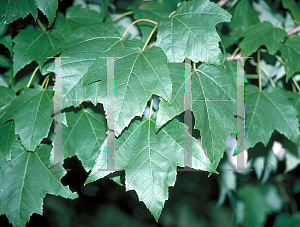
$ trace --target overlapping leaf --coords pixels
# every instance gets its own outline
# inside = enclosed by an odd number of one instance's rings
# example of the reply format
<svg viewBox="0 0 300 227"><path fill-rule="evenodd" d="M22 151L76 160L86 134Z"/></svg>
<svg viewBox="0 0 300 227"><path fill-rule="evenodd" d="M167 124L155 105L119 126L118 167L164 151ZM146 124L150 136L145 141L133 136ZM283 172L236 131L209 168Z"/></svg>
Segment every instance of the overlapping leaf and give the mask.
<svg viewBox="0 0 300 227"><path fill-rule="evenodd" d="M33 153L31 152L26 152L19 141L17 141L12 152L12 159L8 162L0 155L0 201L1 199L0 208L0 213L4 213L8 218L9 222L16 226L25 226L26 222L28 222L30 217L33 213L42 214L42 207L43 199L47 193L61 196L65 198L75 199L78 195L73 193L65 186L61 184L60 179L65 175L65 171L51 171L48 169L51 146L43 144Z"/></svg>
<svg viewBox="0 0 300 227"><path fill-rule="evenodd" d="M100 0L101 8L102 22L105 18L108 10L109 0Z"/></svg>
<svg viewBox="0 0 300 227"><path fill-rule="evenodd" d="M4 117L4 121L14 119L15 125L15 133L19 135L22 143L26 150L34 151L40 143L42 139L47 137L49 132L53 117L51 117L51 109L53 101L52 99L53 95L52 86L45 90L40 86L35 87L37 88L31 89L25 89L18 97L13 100L6 113Z"/></svg>
<svg viewBox="0 0 300 227"><path fill-rule="evenodd" d="M230 33L228 36L222 35L221 36L223 42L225 42L225 46L228 47L232 45L238 41L239 37L240 34L244 31L249 28L249 26L259 23L258 14L253 8L250 1L246 0L241 0L239 1L238 1L234 8L232 12L232 21L227 25L230 29Z"/></svg>
<svg viewBox="0 0 300 227"><path fill-rule="evenodd" d="M95 61L97 57L101 56L104 51L112 47L117 42L121 40L121 36L111 24L100 23L100 24L82 27L77 30L65 40L63 46L65 50L62 52L61 56L67 56L70 58L62 58L62 100L63 98L62 108L73 106L77 106L85 100L90 100L95 104L97 103L100 83L98 82L94 83L83 88L83 76L88 69L89 66ZM49 71L54 71L54 68L50 68Z"/></svg>
<svg viewBox="0 0 300 227"><path fill-rule="evenodd" d="M286 73L287 71L286 79L286 83L296 72L300 72L300 36L296 35L292 35L287 39L285 43L281 45L280 50L281 53L285 63Z"/></svg>
<svg viewBox="0 0 300 227"><path fill-rule="evenodd" d="M11 121L6 122L3 126L4 120L4 116L11 102L14 100L16 96L15 92L11 89L6 87L0 86L0 136L1 134L0 141L0 151L5 159L8 160L11 158L11 150L13 145L17 138L17 135L15 135L15 130L14 123Z"/></svg>
<svg viewBox="0 0 300 227"><path fill-rule="evenodd" d="M150 49L142 50L144 44L138 40L133 40L129 41L121 41L117 43L109 50L104 52L102 56L115 56L114 64L115 88L114 114L115 120L115 134L118 136L126 126L128 126L131 120L136 116L141 116L152 93L162 97L167 101L171 99L172 91L172 86L167 65L166 66L167 60L165 54L159 47L155 46ZM101 80L100 91L99 91L101 99L100 100L106 109L107 72L107 60L104 58L98 58L90 67L85 76L83 85L91 83L95 81Z"/></svg>
<svg viewBox="0 0 300 227"><path fill-rule="evenodd" d="M202 64L192 75L192 94L193 100L192 107L193 113L196 119L195 128L200 130L202 146L206 149L207 154L215 168L223 155L226 146L224 140L230 136L230 133L234 133L236 125L234 115L236 111L236 104L234 101L236 97L236 85L234 84L232 76L230 75L231 71L218 66L208 65ZM157 127L160 127L175 116L178 115L184 111L184 76L182 66L184 65L178 65L170 64L171 72L171 77L173 85L173 96L172 105L170 105L163 100L160 102L157 120ZM191 76L186 75L186 79Z"/></svg>
<svg viewBox="0 0 300 227"><path fill-rule="evenodd" d="M43 12L48 19L49 23L49 25L51 25L55 17L57 8L58 6L58 1L56 0L46 0L48 1L40 0L24 0L20 1L16 0L17 1L7 0L2 0L1 2L2 6L6 9L5 11L4 18L2 18L0 25L7 24L22 17L23 18L25 18L29 13L36 19L38 15L37 7Z"/></svg>
<svg viewBox="0 0 300 227"><path fill-rule="evenodd" d="M93 10L89 10L88 8L82 8L81 5L75 5L77 6L72 6L67 9L65 16L62 13L58 12L57 17L55 23L55 28L53 32L61 36L65 39L79 28L83 26L94 24L98 24L102 22L101 18L99 13Z"/></svg>
<svg viewBox="0 0 300 227"><path fill-rule="evenodd" d="M10 103L14 100L16 96L15 92L11 89L6 87L0 86L0 126L1 128L3 123L4 123L3 119L4 115L5 114L7 110L10 105Z"/></svg>
<svg viewBox="0 0 300 227"><path fill-rule="evenodd" d="M157 133L155 131L156 126L155 121L155 114L153 114L151 119L144 116L141 120L135 120L130 125L115 141L115 169L125 169L126 179L126 190L136 190L140 200L144 202L157 221L165 202L168 198L168 186L174 186L176 178L176 166L184 167L184 135L188 127L174 119ZM203 151L197 144L197 140L191 137L192 145L192 151L188 151L192 156L192 166L193 168L211 172L215 172L215 170ZM96 165L93 174L100 175L96 172L100 165ZM95 180L98 178L92 175L89 177Z"/></svg>
<svg viewBox="0 0 300 227"><path fill-rule="evenodd" d="M134 12L134 19L138 20L139 19L149 19L154 21L158 23L162 19L168 18L168 16L172 13L174 9L171 9L165 6L163 3L159 2L149 2L144 6L139 8L134 6L132 8ZM141 31L144 43L147 40L151 32L155 26L155 25L149 22L146 22L142 21L138 23L138 26Z"/></svg>
<svg viewBox="0 0 300 227"><path fill-rule="evenodd" d="M278 50L280 46L280 42L278 41L284 41L285 37L289 36L288 35L286 31L280 28L277 28L273 26L270 22L266 21L265 22L255 25L251 26L239 36L245 38L240 42L239 46L241 47L242 51L241 50L241 55L245 57L250 56L250 55L258 50L260 46L265 45L268 50L269 54L270 54L274 55Z"/></svg>
<svg viewBox="0 0 300 227"><path fill-rule="evenodd" d="M14 52L13 59L13 75L15 76L17 72L21 70L25 66L31 62L36 61L41 69L43 65L47 61L47 57L51 57L52 55L56 53L56 48L61 44L63 40L60 36L49 31L42 31L39 27L35 28L29 25L28 27L21 31L13 40L15 44L13 51Z"/></svg>
<svg viewBox="0 0 300 227"><path fill-rule="evenodd" d="M253 147L256 143L261 142L266 146L274 130L276 130L282 134L295 143L299 145L299 132L298 127L297 112L295 108L288 102L288 98L284 92L280 89L271 87L265 89L261 92L256 86L250 85L245 86L246 116L246 120L245 145L245 149L248 149L249 147Z"/></svg>
<svg viewBox="0 0 300 227"><path fill-rule="evenodd" d="M216 32L215 25L224 21L229 23L231 16L228 12L224 10L218 5L206 0L193 1L182 2L173 15L169 18L162 21L159 27L157 37L157 45L163 49L168 58L168 62L182 62L187 57L191 59L192 61L197 62L201 61L210 64L222 65L222 55L218 45L220 38Z"/></svg>
<svg viewBox="0 0 300 227"><path fill-rule="evenodd" d="M15 133L15 129L14 122L12 121L8 121L1 127L0 128L0 136L1 134L0 141L0 150L3 156L6 160L10 160L11 158L11 154L12 148L14 144L18 137Z"/></svg>
<svg viewBox="0 0 300 227"><path fill-rule="evenodd" d="M106 124L105 117L91 108L83 108L78 111L74 112L66 112L66 119L69 126L62 125L62 147L63 159L77 155L83 166L87 172L94 166L97 157L100 151L100 148L104 141L106 137Z"/></svg>

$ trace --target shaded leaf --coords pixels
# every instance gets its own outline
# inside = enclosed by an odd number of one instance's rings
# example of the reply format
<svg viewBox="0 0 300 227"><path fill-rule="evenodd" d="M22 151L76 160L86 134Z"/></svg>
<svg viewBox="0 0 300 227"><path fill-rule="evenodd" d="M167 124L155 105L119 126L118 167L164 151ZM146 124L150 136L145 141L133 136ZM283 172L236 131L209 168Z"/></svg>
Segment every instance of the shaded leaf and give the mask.
<svg viewBox="0 0 300 227"><path fill-rule="evenodd" d="M99 13L93 10L89 10L88 8L83 8L79 5L75 5L77 6L72 6L67 9L65 16L62 13L58 12L57 17L55 23L55 28L52 32L58 35L59 35L65 39L66 38L73 33L79 28L86 25L97 24L101 23L101 19Z"/></svg>
<svg viewBox="0 0 300 227"><path fill-rule="evenodd" d="M165 202L168 198L168 186L174 186L176 178L176 166L184 167L184 132L187 131L187 126L175 120L172 121L164 127L157 133L155 131L156 126L155 121L155 112L150 119L144 116L141 120L134 120L127 129L115 141L115 169L125 169L126 178L125 182L126 186L126 190L136 190L140 200L144 202L157 221ZM191 137L193 151L188 151L193 157L192 168L199 169L211 172L216 172L205 155L204 151L197 145L197 140ZM93 173L97 175L97 169L93 169ZM98 178L90 176L95 181Z"/></svg>
<svg viewBox="0 0 300 227"><path fill-rule="evenodd" d="M49 22L49 27L52 24L56 15L56 13L58 6L58 1L56 0L35 0L38 8L42 11L47 18Z"/></svg>
<svg viewBox="0 0 300 227"><path fill-rule="evenodd" d="M148 101L152 94L155 94L162 97L166 100L170 100L172 93L172 86L167 65L166 66L167 60L165 55L161 48L154 46L150 49L142 50L144 44L138 40L132 40L128 41L121 41L115 44L110 50L103 52L102 56L115 56L114 64L115 92L114 110L115 124L115 133L117 137L125 127L129 125L130 121L136 116L142 116L143 113ZM85 76L83 86L93 82L101 80L101 83L99 91L101 98L99 102L103 102L105 110L107 105L106 100L107 96L106 92L107 88L107 60L104 58L98 58L90 67Z"/></svg>
<svg viewBox="0 0 300 227"><path fill-rule="evenodd" d="M221 36L222 40L226 37L226 47L228 47L232 45L238 41L239 37L240 34L247 29L252 25L259 23L258 14L253 8L249 0L241 0L239 1L238 1L233 10L231 13L232 15L232 21L228 25L230 32L228 36Z"/></svg>
<svg viewBox="0 0 300 227"><path fill-rule="evenodd" d="M42 31L39 27L35 28L31 26L28 26L17 35L13 40L15 44L13 51L14 52L13 59L13 75L15 76L21 69L32 61L36 61L41 69L43 65L48 59L45 57L50 57L56 53L56 49L62 42L62 38L59 36L54 34L50 31Z"/></svg>
<svg viewBox="0 0 300 227"><path fill-rule="evenodd" d="M11 55L13 51L13 46L12 39L11 35L5 35L7 36L2 36L4 37L0 38L0 43L4 45L10 52Z"/></svg>
<svg viewBox="0 0 300 227"><path fill-rule="evenodd" d="M26 150L34 151L40 143L42 139L47 137L49 132L53 117L51 117L51 110L53 99L52 101L53 94L52 87L50 87L45 91L41 86L37 85L35 89L25 89L18 97L13 100L4 117L4 121L14 119L15 125L15 133L19 135L22 143Z"/></svg>
<svg viewBox="0 0 300 227"><path fill-rule="evenodd" d="M1 127L0 128L0 136L1 134L0 141L0 150L3 156L6 160L10 160L11 158L11 154L12 148L14 144L18 137L19 136L15 135L15 129L14 122L12 121L8 121Z"/></svg>
<svg viewBox="0 0 300 227"><path fill-rule="evenodd" d="M169 8L166 7L163 3L159 2L148 2L147 4L142 7L137 8L139 7L132 6L132 10L134 11L134 18L135 20L142 19L149 19L159 23L160 20L167 18L171 14L173 10ZM139 29L141 30L143 41L146 42L151 32L155 26L155 25L149 22L140 21L138 24Z"/></svg>
<svg viewBox="0 0 300 227"><path fill-rule="evenodd" d="M30 13L36 20L37 18L38 13L35 0L27 0L17 1L7 0L3 0L1 1L1 5L5 10L6 8L4 15L0 15L5 17L1 19L0 27L1 25L10 23L20 18L24 18Z"/></svg>
<svg viewBox="0 0 300 227"><path fill-rule="evenodd" d="M218 45L220 39L216 31L215 25L224 21L229 23L231 16L228 12L224 10L218 5L207 0L196 1L182 2L173 15L169 18L162 21L158 29L157 40L157 45L163 49L168 58L168 62L182 62L187 57L196 62L202 61L208 64L213 64L222 65L222 55Z"/></svg>
<svg viewBox="0 0 300 227"><path fill-rule="evenodd" d="M102 21L104 21L105 18L108 10L109 0L100 0L101 8Z"/></svg>
<svg viewBox="0 0 300 227"><path fill-rule="evenodd" d="M43 199L47 193L61 196L65 198L75 199L78 195L71 192L67 187L62 185L60 179L65 175L65 171L49 171L48 167L49 163L49 157L51 149L51 146L43 144L33 153L31 152L26 152L18 140L13 148L11 161L7 162L4 158L0 156L0 198L1 202L0 207L1 213L5 213L8 218L9 222L16 226L25 226L26 222L28 222L31 215L35 213L42 215L42 207Z"/></svg>
<svg viewBox="0 0 300 227"><path fill-rule="evenodd" d="M14 91L10 88L4 87L5 86L0 86L0 128L2 128L2 124L4 123L4 116L11 103L16 97L16 95Z"/></svg>
<svg viewBox="0 0 300 227"><path fill-rule="evenodd" d="M280 50L281 53L284 61L287 74L286 77L286 83L295 73L300 72L300 36L296 35L292 35L287 39L285 43L281 45Z"/></svg>
<svg viewBox="0 0 300 227"><path fill-rule="evenodd" d="M299 132L298 127L297 112L293 106L288 102L288 98L285 93L285 92L278 88L269 87L261 91L257 87L253 85L247 85L245 88L245 97L246 107L245 111L246 113L245 149L248 149L249 147L253 147L256 143L261 142L266 146L274 130L276 130L285 136L292 141L297 144L299 143Z"/></svg>
<svg viewBox="0 0 300 227"><path fill-rule="evenodd" d="M300 7L298 2L298 4L293 0L282 0L282 3L283 7L290 10L292 15L297 22L300 22Z"/></svg>
<svg viewBox="0 0 300 227"><path fill-rule="evenodd" d="M245 38L240 42L239 46L241 47L241 55L245 57L249 56L260 48L260 46L265 45L268 50L269 54L274 55L278 50L280 46L280 42L278 41L284 41L285 37L289 36L288 35L286 31L280 28L277 28L273 26L270 22L265 21L265 22L255 25L251 26L239 36Z"/></svg>
<svg viewBox="0 0 300 227"><path fill-rule="evenodd" d="M249 227L255 226L259 227L264 226L267 218L267 215L272 213L273 211L278 212L281 208L283 204L282 199L279 194L275 186L268 184L260 186L261 185L254 185L248 184L240 189L238 192L238 196L245 202L244 216L244 225L242 226Z"/></svg>
<svg viewBox="0 0 300 227"><path fill-rule="evenodd" d="M95 164L96 159L100 151L100 148L106 137L106 124L105 117L97 112L91 108L83 108L78 111L74 112L66 112L66 119L68 123L68 126L62 125L62 147L63 159L76 155L81 162L87 173Z"/></svg>
<svg viewBox="0 0 300 227"><path fill-rule="evenodd" d="M196 119L195 128L200 130L202 146L206 149L207 154L214 167L216 167L223 156L225 149L225 139L229 137L231 133L235 133L236 123L234 116L236 109L236 104L234 101L236 97L236 87L230 74L231 72L230 68L227 69L217 66L201 64L198 69L193 71L192 78L192 94L193 100L192 107L193 113ZM157 121L157 129L163 125L169 120L178 115L184 111L184 82L183 64L175 66L175 64L169 64L171 73L171 77L173 85L173 96L172 105L170 105L161 99L159 106Z"/></svg>
<svg viewBox="0 0 300 227"><path fill-rule="evenodd" d="M65 50L62 52L61 56L68 56L71 58L63 58L61 68L62 66L62 108L72 106L76 107L85 100L89 100L96 104L99 96L99 90L100 82L93 83L83 88L83 76L86 72L91 64L95 61L97 57L101 56L104 51L112 47L117 42L121 40L121 36L111 24L101 23L100 24L81 27L66 39L63 45ZM53 64L48 70L54 72Z"/></svg>

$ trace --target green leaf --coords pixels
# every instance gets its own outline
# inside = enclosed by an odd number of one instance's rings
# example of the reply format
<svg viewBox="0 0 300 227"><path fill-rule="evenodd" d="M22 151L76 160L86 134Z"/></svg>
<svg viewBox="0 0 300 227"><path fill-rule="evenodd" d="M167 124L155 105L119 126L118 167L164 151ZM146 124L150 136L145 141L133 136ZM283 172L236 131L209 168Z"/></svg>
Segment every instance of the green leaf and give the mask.
<svg viewBox="0 0 300 227"><path fill-rule="evenodd" d="M6 0L2 0L1 2L1 6L4 8L6 8L5 13L4 15L0 15L3 17L4 16L0 24L1 27L3 24L7 24L12 22L22 17L23 18L24 18L30 13L36 20L37 18L38 13L35 0L26 0L18 1Z"/></svg>
<svg viewBox="0 0 300 227"><path fill-rule="evenodd" d="M1 133L0 142L0 150L4 158L9 161L11 158L11 154L12 148L14 144L18 137L19 136L15 135L15 129L14 122L12 121L8 121L1 127L0 128L0 135Z"/></svg>
<svg viewBox="0 0 300 227"><path fill-rule="evenodd" d="M42 215L42 200L47 193L61 196L65 198L75 199L78 195L76 193L72 193L67 187L62 185L60 179L65 175L65 171L52 171L48 169L51 146L43 144L33 153L31 152L26 152L18 140L13 148L11 161L7 162L4 158L0 157L0 201L1 199L0 212L6 214L10 223L14 226L24 226L29 221L29 217L34 213Z"/></svg>
<svg viewBox="0 0 300 227"><path fill-rule="evenodd" d="M16 96L15 92L11 89L6 87L0 86L0 127L1 129L3 122L4 124L4 116L11 103L15 98Z"/></svg>
<svg viewBox="0 0 300 227"><path fill-rule="evenodd" d="M300 94L293 92L287 92L287 94L291 103L297 111L298 113L298 120L300 116Z"/></svg>
<svg viewBox="0 0 300 227"><path fill-rule="evenodd" d="M269 54L274 55L278 50L280 46L280 42L278 41L284 41L285 37L289 36L288 35L286 31L280 28L277 28L273 26L270 22L265 21L265 22L251 26L239 36L245 38L240 42L239 46L241 47L241 55L245 57L250 56L250 55L258 50L260 46L264 45L267 47Z"/></svg>
<svg viewBox="0 0 300 227"><path fill-rule="evenodd" d="M66 39L63 45L65 49L60 56L67 56L71 58L62 58L62 101L63 99L62 108L72 106L76 107L85 100L90 100L95 104L97 103L100 83L94 83L83 88L83 76L86 72L91 64L106 50L112 47L117 42L121 40L121 36L111 24L101 23L100 24L81 27ZM53 66L47 70L54 72Z"/></svg>
<svg viewBox="0 0 300 227"><path fill-rule="evenodd" d="M230 134L235 132L236 124L236 120L234 117L236 110L236 103L232 102L236 97L236 87L230 74L232 70L223 68L218 66L201 64L197 70L192 73L192 88L193 100L192 107L193 113L196 119L195 128L200 130L202 146L206 149L207 155L215 168L218 164L223 155L226 146L224 140L230 136ZM160 101L157 122L157 129L163 125L169 120L178 115L184 111L184 69L182 64L169 64L173 86L173 95L172 106L163 100Z"/></svg>
<svg viewBox="0 0 300 227"><path fill-rule="evenodd" d="M82 165L85 169L88 172L95 164L96 159L99 153L100 148L106 137L106 124L105 117L97 112L91 108L83 108L78 111L73 112L66 112L66 119L68 123L68 126L62 125L62 147L63 159L76 155L82 163Z"/></svg>
<svg viewBox="0 0 300 227"><path fill-rule="evenodd" d="M278 212L281 208L283 204L282 199L279 195L277 190L275 186L270 184L260 185L255 185L249 184L244 186L238 190L238 195L245 203L244 216L245 214L244 221L244 227L254 227L252 226L260 227L264 226L267 218L267 215L272 213L273 211Z"/></svg>
<svg viewBox="0 0 300 227"><path fill-rule="evenodd" d="M13 58L13 75L15 76L21 69L32 61L36 61L41 69L43 65L47 60L46 56L47 57L51 57L56 53L56 49L62 42L62 38L54 34L50 31L43 31L39 28L35 28L31 26L28 26L17 35L13 40L15 44L13 49L14 53Z"/></svg>
<svg viewBox="0 0 300 227"><path fill-rule="evenodd" d="M52 32L58 35L59 35L65 39L79 28L88 25L101 23L101 19L99 13L93 10L89 10L88 8L83 8L79 5L75 5L77 6L72 6L67 9L65 16L62 13L58 12L57 17L55 23L55 28Z"/></svg>
<svg viewBox="0 0 300 227"><path fill-rule="evenodd" d="M115 169L124 169L126 177L125 182L126 186L126 190L136 190L140 200L144 202L157 221L159 217L165 202L168 198L168 186L174 186L176 178L176 166L184 167L184 135L188 127L176 120L172 121L164 127L157 133L155 131L156 126L155 121L155 112L150 119L144 116L141 120L134 120L130 125L115 141ZM192 166L193 168L211 172L216 172L211 163L197 144L197 140L190 136L192 143L192 152L188 151L192 156ZM96 173L98 166L91 173ZM95 176L93 180L97 179Z"/></svg>
<svg viewBox="0 0 300 227"><path fill-rule="evenodd" d="M300 166L300 147L290 141L285 138L283 138L282 142L282 146L285 151L285 165L286 163L285 173L287 173L295 169L299 164Z"/></svg>
<svg viewBox="0 0 300 227"><path fill-rule="evenodd" d="M280 133L285 135L289 139L295 143L299 145L299 132L298 127L297 112L293 106L288 102L288 98L283 90L277 88L269 87L261 91L257 87L253 85L246 85L245 89L246 115L246 120L245 145L245 149L248 149L249 147L253 147L256 143L261 142L266 146L270 138L273 131L276 130Z"/></svg>
<svg viewBox="0 0 300 227"><path fill-rule="evenodd" d="M0 55L0 65L1 67L5 67L8 68L12 66L12 64L10 60L6 57L2 55Z"/></svg>
<svg viewBox="0 0 300 227"><path fill-rule="evenodd" d="M42 11L47 18L49 22L49 27L52 24L56 15L56 13L58 6L58 1L56 0L46 0L48 1L42 0L35 0L38 8Z"/></svg>
<svg viewBox="0 0 300 227"><path fill-rule="evenodd" d="M293 0L282 0L282 4L285 9L289 9L290 10L292 15L297 22L300 22L300 8L299 3L297 3Z"/></svg>
<svg viewBox="0 0 300 227"><path fill-rule="evenodd" d="M288 213L282 213L277 216L274 225L274 227L279 227L283 226L288 227L296 227L300 226L300 212L299 212L292 214L292 215Z"/></svg>
<svg viewBox="0 0 300 227"><path fill-rule="evenodd" d="M295 74L295 73L300 72L300 36L296 35L293 35L289 37L284 44L281 44L280 51L282 55L283 59L285 63L286 73L287 71L286 82Z"/></svg>
<svg viewBox="0 0 300 227"><path fill-rule="evenodd" d="M138 40L132 40L128 41L120 41L114 45L111 49L103 53L102 56L116 56L114 61L115 89L114 118L115 116L115 133L117 137L125 127L129 125L130 121L136 116L142 116L143 113L148 101L152 94L155 94L162 97L166 100L171 100L172 92L172 86L167 65L166 66L167 60L165 55L161 48L154 46L150 49L142 50L144 44ZM96 81L102 80L99 91L100 95L100 102L104 104L105 110L107 105L106 100L107 96L106 92L107 88L107 60L104 58L98 58L90 67L85 76L83 86Z"/></svg>
<svg viewBox="0 0 300 227"><path fill-rule="evenodd" d="M227 24L230 30L229 36L226 36L228 41L228 46L230 46L237 42L241 33L247 29L252 25L259 23L258 14L253 8L249 0L240 0L236 5L233 10L232 15L232 19L231 23ZM223 36L221 36L223 41Z"/></svg>
<svg viewBox="0 0 300 227"><path fill-rule="evenodd" d="M106 176L110 174L110 173L114 173L114 171L108 170L106 172L107 166L107 157L106 159L107 151L107 137L104 142L102 144L99 150L99 152L95 163L92 170L89 175L86 181L85 180L85 184L88 184Z"/></svg>
<svg viewBox="0 0 300 227"><path fill-rule="evenodd" d="M49 132L53 117L51 117L51 109L53 100L52 99L53 95L52 86L45 90L40 86L35 87L37 88L31 89L25 89L17 98L13 100L4 117L4 121L14 119L15 125L15 131L20 137L22 143L26 150L34 151L40 143L42 139L47 137Z"/></svg>
<svg viewBox="0 0 300 227"><path fill-rule="evenodd" d="M167 18L171 14L173 10L165 6L160 2L148 2L145 6L141 7L137 8L139 7L132 6L132 10L134 11L134 18L135 20L142 19L149 19L154 21L158 23L161 20ZM146 42L151 32L155 26L155 25L149 22L140 21L138 24L139 29L141 30L143 41Z"/></svg>
<svg viewBox="0 0 300 227"><path fill-rule="evenodd" d="M108 10L109 0L100 0L101 8L102 21L104 21L105 18Z"/></svg>
<svg viewBox="0 0 300 227"><path fill-rule="evenodd" d="M4 37L0 38L0 43L4 45L10 52L11 55L13 51L13 46L12 39L11 35L5 35L7 36L2 36Z"/></svg>
<svg viewBox="0 0 300 227"><path fill-rule="evenodd" d="M202 61L208 64L214 64L221 65L223 60L221 52L218 45L220 38L216 32L215 25L224 21L229 23L231 16L228 12L224 10L218 5L206 0L182 2L173 15L169 18L162 21L158 29L157 40L157 45L163 49L168 58L168 62L182 62L187 57L196 62Z"/></svg>

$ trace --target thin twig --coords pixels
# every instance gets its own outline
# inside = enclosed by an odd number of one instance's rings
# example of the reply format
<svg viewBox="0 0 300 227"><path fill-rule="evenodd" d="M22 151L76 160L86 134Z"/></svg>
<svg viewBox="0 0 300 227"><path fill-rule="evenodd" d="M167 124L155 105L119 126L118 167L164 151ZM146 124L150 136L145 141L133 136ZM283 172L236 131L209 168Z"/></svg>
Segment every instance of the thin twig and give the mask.
<svg viewBox="0 0 300 227"><path fill-rule="evenodd" d="M225 5L229 0L221 0L216 4L219 4L221 6Z"/></svg>
<svg viewBox="0 0 300 227"><path fill-rule="evenodd" d="M296 27L287 33L289 34L287 35L291 36L293 34L300 32L300 25Z"/></svg>

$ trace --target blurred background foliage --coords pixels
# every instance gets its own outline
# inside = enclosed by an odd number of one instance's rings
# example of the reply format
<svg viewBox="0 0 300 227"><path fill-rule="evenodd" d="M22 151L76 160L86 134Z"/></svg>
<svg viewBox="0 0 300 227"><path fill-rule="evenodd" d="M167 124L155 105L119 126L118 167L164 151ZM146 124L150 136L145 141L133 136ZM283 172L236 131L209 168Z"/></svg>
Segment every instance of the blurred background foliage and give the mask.
<svg viewBox="0 0 300 227"><path fill-rule="evenodd" d="M228 170L235 168L236 160L232 157L235 141L235 134L228 139L226 153L218 168L219 174L213 174L210 178L206 172L196 171L178 171L175 187L169 187L169 198L157 224L144 203L140 202L134 191L125 192L124 181L124 172L120 172L122 181L117 183L106 177L97 181L84 186L85 181L88 175L82 167L79 160L75 157L65 160L64 168L72 170L62 179L63 185L69 185L71 190L78 192L79 198L72 201L51 195L47 195L44 202L43 216L33 214L27 226L48 226L65 227L102 226L106 227L115 226L125 227L134 226L152 227L159 226L169 227L234 226L276 226L295 227L300 225L300 148L293 144L281 134L274 132L266 148L260 143L248 150L248 167L251 171L236 172ZM246 7L253 4L255 12L262 19L276 23L286 17L290 17L288 8L283 6L281 0L259 0L251 1L245 0ZM280 86L289 90L293 90L291 82L286 83L280 68L273 64L276 59L272 56L262 53L263 65L270 73L273 69ZM133 5L139 6L142 2L141 0L110 0L108 11L112 18L117 14L125 12ZM59 11L65 13L67 8L72 5L81 4L96 10L100 8L100 0L65 0L59 2ZM226 28L222 28L222 41L228 52L232 52L237 46L233 44L238 40L226 38ZM24 19L20 19L12 23L15 29L21 29L34 20L30 16ZM133 20L133 15L128 15L118 22L120 32L130 25ZM16 78L18 82L13 87L16 91L28 81ZM256 67L250 64L246 64L246 73L256 73ZM1 226L10 226L5 215L0 215ZM137 27L130 31L131 38L140 36ZM233 0L228 3L229 8L238 2ZM1 74L8 73L2 67ZM0 44L1 52L5 49ZM299 1L293 1L299 6ZM173 0L174 5L179 1ZM31 83L38 83L37 79ZM11 63L6 61L7 66Z"/></svg>

